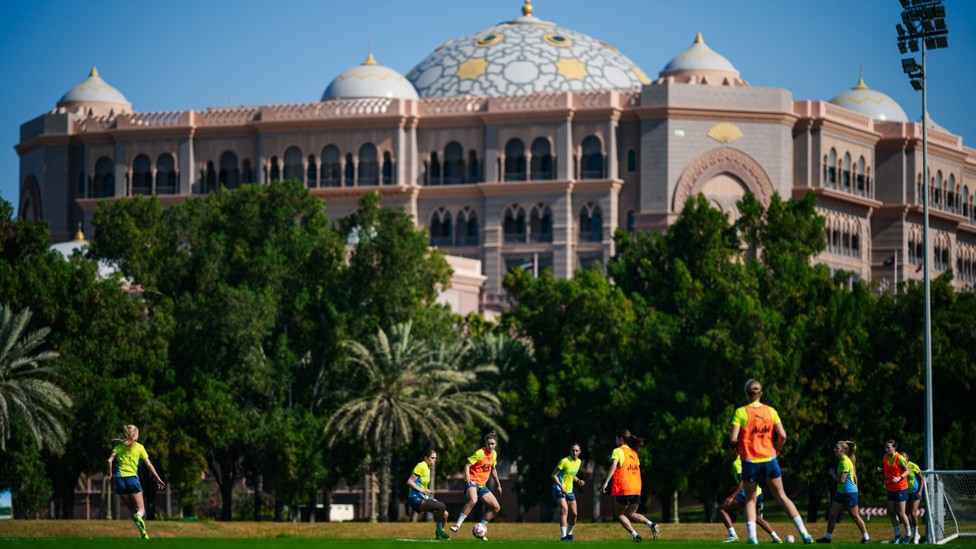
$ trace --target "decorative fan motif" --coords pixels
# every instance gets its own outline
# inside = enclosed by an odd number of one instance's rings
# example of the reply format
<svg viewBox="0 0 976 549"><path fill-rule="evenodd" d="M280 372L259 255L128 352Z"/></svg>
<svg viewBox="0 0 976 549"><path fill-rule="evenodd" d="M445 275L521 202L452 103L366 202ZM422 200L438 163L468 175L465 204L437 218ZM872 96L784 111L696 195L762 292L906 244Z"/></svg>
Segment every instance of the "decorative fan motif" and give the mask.
<svg viewBox="0 0 976 549"><path fill-rule="evenodd" d="M743 133L738 127L733 124L725 122L717 124L711 128L707 134L709 137L721 143L731 143L743 137Z"/></svg>

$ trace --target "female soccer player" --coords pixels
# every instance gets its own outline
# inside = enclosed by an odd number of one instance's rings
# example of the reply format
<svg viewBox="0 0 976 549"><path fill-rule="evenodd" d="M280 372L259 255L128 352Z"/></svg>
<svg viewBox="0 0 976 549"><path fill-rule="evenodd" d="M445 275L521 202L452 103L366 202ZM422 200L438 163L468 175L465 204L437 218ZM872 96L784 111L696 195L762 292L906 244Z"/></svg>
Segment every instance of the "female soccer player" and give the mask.
<svg viewBox="0 0 976 549"><path fill-rule="evenodd" d="M107 461L114 491L126 505L129 510L142 538L149 539L144 518L145 510L141 484L138 477L138 467L143 461L155 480L159 489L163 489L165 484L156 471L149 458L144 446L138 443L139 431L135 425L124 425L123 430L123 436L115 440L119 443L113 450Z"/></svg>
<svg viewBox="0 0 976 549"><path fill-rule="evenodd" d="M464 467L465 485L465 491L468 499L451 530L456 533L479 499L484 503L486 509L481 522L486 525L500 509L500 505L495 497L486 486L490 476L494 480L499 496L502 496L502 488L496 471L497 457L497 436L494 432L490 432L484 436L484 446L479 449L467 459L468 464Z"/></svg>
<svg viewBox="0 0 976 549"><path fill-rule="evenodd" d="M911 532L910 532L912 543L918 544L920 537L918 530L918 511L920 503L923 497L923 492L925 485L925 480L921 473L920 467L911 460L908 452L903 451L902 455L907 460L909 489L906 513L910 522Z"/></svg>
<svg viewBox="0 0 976 549"><path fill-rule="evenodd" d="M910 523L906 511L906 504L908 497L908 472L907 459L897 452L897 443L893 440L887 440L884 445L885 453L882 466L875 470L883 473L887 492L888 515L891 521L895 537L892 543L900 543L905 544L910 543ZM901 536L899 521L906 525L906 533L904 537Z"/></svg>
<svg viewBox="0 0 976 549"><path fill-rule="evenodd" d="M862 533L862 544L870 543L870 538L865 524L859 514L858 505L858 498L857 477L855 468L856 462L856 444L850 441L837 441L833 449L834 453L839 460L836 470L829 470L830 475L838 483L829 509L827 529L824 537L817 540L817 543L831 543L832 535L838 515L842 508L846 509L851 517Z"/></svg>
<svg viewBox="0 0 976 549"><path fill-rule="evenodd" d="M645 440L632 434L628 429L620 429L616 432L615 439L616 448L612 451L610 471L600 491L605 493L612 480L612 492L615 502L615 513L620 524L632 537L634 542L641 542L642 538L632 526L632 521L646 524L651 531L654 541L659 538L659 526L642 515L636 512L641 499L641 490L642 484L639 458L636 451L644 446Z"/></svg>
<svg viewBox="0 0 976 549"><path fill-rule="evenodd" d="M417 514L429 512L433 514L435 522L435 538L443 540L450 539L449 535L443 529L448 517L446 505L434 498L434 493L429 488L429 482L431 474L431 470L435 465L437 458L437 452L431 448L424 453L422 461L415 466L407 482L410 489L408 500L410 506Z"/></svg>
<svg viewBox="0 0 976 549"><path fill-rule="evenodd" d="M720 517L727 530L729 535L725 542L730 543L738 542L738 538L733 525L732 516L745 506L745 492L743 487L741 458L737 455L732 465L733 475L738 483L727 498L719 510ZM763 505L762 489L757 486L757 514L756 521L759 526L771 536L773 544L783 542L762 515Z"/></svg>
<svg viewBox="0 0 976 549"><path fill-rule="evenodd" d="M786 431L775 409L759 402L763 394L761 385L756 379L749 379L744 386L744 391L749 404L735 410L731 421L730 444L737 452L742 459L742 476L746 499L745 505L747 521L748 544L759 544L756 536L757 504L756 488L760 482L765 482L766 488L784 508L796 527L804 543L812 543L812 538L807 531L795 506L783 490L782 475L777 456L785 443ZM774 448L774 432L777 436Z"/></svg>
<svg viewBox="0 0 976 549"><path fill-rule="evenodd" d="M560 527L561 541L573 541L573 531L577 517L577 505L574 490L574 483L581 487L586 483L576 476L582 463L579 457L581 450L579 443L572 443L569 456L565 457L558 463L551 476L554 482L552 490L554 501L559 504L561 513Z"/></svg>

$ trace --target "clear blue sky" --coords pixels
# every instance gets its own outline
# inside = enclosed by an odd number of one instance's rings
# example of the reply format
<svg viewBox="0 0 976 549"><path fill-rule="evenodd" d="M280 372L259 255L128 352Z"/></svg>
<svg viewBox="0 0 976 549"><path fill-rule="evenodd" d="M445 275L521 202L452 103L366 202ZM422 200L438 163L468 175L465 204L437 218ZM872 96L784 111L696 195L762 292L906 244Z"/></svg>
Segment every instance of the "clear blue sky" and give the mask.
<svg viewBox="0 0 976 549"><path fill-rule="evenodd" d="M20 163L15 150L21 124L52 109L67 90L84 80L93 64L107 82L121 91L138 111L201 110L209 106L252 105L317 101L334 76L365 59L371 41L376 60L405 74L441 43L519 16L523 0L234 0L100 1L4 0L0 2L0 106L0 196L16 205ZM614 45L653 79L670 59L690 45L700 30L707 44L728 59L752 86L791 89L794 99L827 100L856 84L861 65L867 85L893 97L913 120L921 117L921 98L902 73L895 29L902 8L897 0L534 0L535 16L590 35ZM936 122L962 137L966 146L976 145L976 0L946 0L949 48L929 54L929 111Z"/></svg>

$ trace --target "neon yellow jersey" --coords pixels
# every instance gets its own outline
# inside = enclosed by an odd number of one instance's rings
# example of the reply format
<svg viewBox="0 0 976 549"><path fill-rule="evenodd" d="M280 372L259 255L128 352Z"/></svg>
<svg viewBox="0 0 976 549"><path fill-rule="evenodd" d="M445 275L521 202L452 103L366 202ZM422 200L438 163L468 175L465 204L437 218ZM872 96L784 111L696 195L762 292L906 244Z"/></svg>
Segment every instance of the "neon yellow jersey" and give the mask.
<svg viewBox="0 0 976 549"><path fill-rule="evenodd" d="M919 475L921 472L920 467L916 464L914 462L908 461L907 468L908 466L908 482L909 490L915 492L918 490L919 484L917 481L916 475Z"/></svg>
<svg viewBox="0 0 976 549"><path fill-rule="evenodd" d="M740 426L739 443L739 453L747 452L747 461L754 463L762 463L771 461L777 456L772 441L772 432L775 425L780 424L781 420L776 410L759 402L754 402L746 406L741 407L735 410L730 424ZM769 418L757 416L753 419L756 423L749 430L748 425L750 421L750 408L761 408L768 410ZM750 451L756 455L749 454Z"/></svg>
<svg viewBox="0 0 976 549"><path fill-rule="evenodd" d="M138 475L138 467L143 459L148 459L148 455L144 447L136 441L131 445L120 444L113 449L116 456L113 468L114 468L113 475L119 477L129 477Z"/></svg>
<svg viewBox="0 0 976 549"><path fill-rule="evenodd" d="M735 481L738 485L741 479L742 469L742 463L741 459L738 455L732 464L733 473ZM756 495L757 497L762 494L762 488L757 485L756 488ZM744 487L742 491L744 493Z"/></svg>
<svg viewBox="0 0 976 549"><path fill-rule="evenodd" d="M430 469L426 461L420 461L415 467L412 472L412 474L417 476L421 489L426 491L428 489L430 477ZM418 490L412 485L411 485L409 497L413 498L420 497L426 499L429 497L423 492Z"/></svg>
<svg viewBox="0 0 976 549"><path fill-rule="evenodd" d="M573 492L574 481L580 468L582 462L579 458L573 461L571 456L566 456L558 463L557 467L560 471L557 476L564 491L568 494Z"/></svg>
<svg viewBox="0 0 976 549"><path fill-rule="evenodd" d="M848 473L848 476L845 482L837 484L837 493L845 494L846 493L858 493L856 474L853 462L847 455L843 455L840 459L836 472L839 479L844 473Z"/></svg>

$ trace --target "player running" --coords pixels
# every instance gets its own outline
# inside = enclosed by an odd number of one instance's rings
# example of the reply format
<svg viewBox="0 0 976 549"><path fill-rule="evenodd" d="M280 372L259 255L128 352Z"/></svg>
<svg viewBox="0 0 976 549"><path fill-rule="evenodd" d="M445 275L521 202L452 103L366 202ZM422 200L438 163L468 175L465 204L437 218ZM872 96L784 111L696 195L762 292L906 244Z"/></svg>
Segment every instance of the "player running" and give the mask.
<svg viewBox="0 0 976 549"><path fill-rule="evenodd" d="M834 453L839 460L836 470L829 470L831 477L838 483L828 513L828 522L825 537L817 539L817 543L831 543L832 535L838 515L842 508L847 510L849 515L861 531L862 537L861 544L870 543L870 538L865 524L859 513L857 479L855 467L856 461L856 444L850 441L837 441L833 449Z"/></svg>
<svg viewBox="0 0 976 549"><path fill-rule="evenodd" d="M644 446L645 440L632 434L626 429L620 429L616 432L615 439L616 447L613 451L611 457L611 466L606 479L601 489L602 494L606 492L612 480L612 492L615 502L615 514L620 524L632 537L634 542L641 542L642 538L632 526L632 522L638 522L646 524L651 531L654 541L659 538L659 526L637 512L640 501L642 484L639 458L636 451Z"/></svg>
<svg viewBox="0 0 976 549"><path fill-rule="evenodd" d="M467 459L468 464L464 467L465 485L465 491L468 499L451 530L457 532L479 499L485 504L485 511L481 523L487 526L488 522L500 511L500 506L496 498L486 486L489 478L493 478L499 495L502 496L502 488L496 471L497 459L497 436L493 431L484 436L484 446L479 449ZM481 539L487 540L487 536Z"/></svg>
<svg viewBox="0 0 976 549"><path fill-rule="evenodd" d="M435 538L439 540L450 540L449 536L443 529L448 517L446 505L442 502L435 499L433 491L428 488L432 469L436 464L437 454L435 450L429 448L424 454L422 461L415 466L407 482L410 489L408 500L410 507L418 514L429 512L433 514L435 522Z"/></svg>
<svg viewBox="0 0 976 549"><path fill-rule="evenodd" d="M906 513L906 504L908 497L908 460L897 452L897 443L893 440L887 440L884 445L885 451L882 467L878 467L876 471L883 473L887 492L887 499L888 515L891 521L895 537L892 543L908 544L911 540L910 523ZM901 535L899 521L906 525L906 532L903 538Z"/></svg>
<svg viewBox="0 0 976 549"><path fill-rule="evenodd" d="M576 496L573 489L574 483L582 487L586 483L577 476L581 463L579 457L581 450L579 443L572 443L569 456L565 457L558 463L551 476L554 482L552 489L552 495L555 502L559 504L561 513L560 528L561 541L573 542L573 530L575 526L577 517L577 509Z"/></svg>
<svg viewBox="0 0 976 549"><path fill-rule="evenodd" d="M911 461L908 452L903 451L902 454L907 461L908 473L908 481L909 487L906 513L910 522L911 532L911 542L915 544L919 544L920 538L918 530L918 514L919 506L923 497L923 492L925 485L925 480L918 465Z"/></svg>
<svg viewBox="0 0 976 549"><path fill-rule="evenodd" d="M107 461L113 488L129 510L142 538L149 540L145 519L145 508L141 485L138 475L139 465L144 462L155 480L158 488L163 489L165 484L156 471L149 458L144 446L138 443L139 431L135 425L124 425L123 430L123 436L114 440L120 443L113 450Z"/></svg>
<svg viewBox="0 0 976 549"><path fill-rule="evenodd" d="M742 459L742 475L746 499L745 506L747 521L747 544L758 544L756 533L758 483L765 482L766 488L784 508L799 532L804 543L812 543L813 539L807 531L800 515L795 506L783 489L782 475L777 456L785 443L786 431L775 409L759 402L763 394L761 385L756 379L749 379L744 386L744 391L749 404L735 410L731 421L730 444L737 452ZM774 433L776 439L774 447Z"/></svg>
<svg viewBox="0 0 976 549"><path fill-rule="evenodd" d="M732 543L739 541L733 523L732 516L744 507L746 498L742 478L742 465L741 458L737 455L732 465L733 475L738 484L724 501L723 505L719 510L720 518L727 529L729 535L725 542ZM758 485L756 489L757 509L756 523L771 536L773 543L783 543L771 526L762 516L763 502L762 490Z"/></svg>

